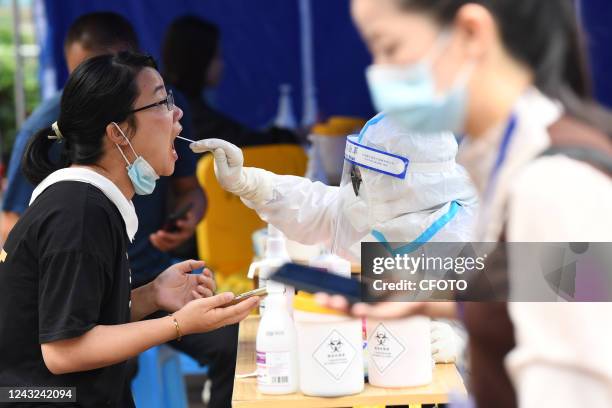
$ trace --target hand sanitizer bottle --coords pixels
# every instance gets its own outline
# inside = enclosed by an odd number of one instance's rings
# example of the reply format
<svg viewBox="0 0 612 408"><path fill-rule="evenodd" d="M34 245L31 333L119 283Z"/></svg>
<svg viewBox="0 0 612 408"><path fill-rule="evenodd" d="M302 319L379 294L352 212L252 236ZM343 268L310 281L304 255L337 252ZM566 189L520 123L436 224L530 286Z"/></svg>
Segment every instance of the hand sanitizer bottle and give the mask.
<svg viewBox="0 0 612 408"><path fill-rule="evenodd" d="M252 263L249 268L248 277L253 279L255 270L259 270L258 277L259 283L258 288L267 287L269 276L278 268L291 260L286 249L285 237L280 230L279 230L269 223L268 228L268 234L266 244L265 257L263 260ZM272 290L280 290L283 297L286 298L289 314L292 317L292 309L294 291L292 287L285 287L281 285L280 287L268 288L268 293L272 293ZM265 313L268 297L260 300L259 312L262 317Z"/></svg>
<svg viewBox="0 0 612 408"><path fill-rule="evenodd" d="M269 280L269 287L272 291L267 298L267 307L259 325L256 341L257 383L258 389L262 394L289 394L297 391L299 383L298 379L297 340L296 330L292 319L289 314L285 297L280 290L284 285Z"/></svg>

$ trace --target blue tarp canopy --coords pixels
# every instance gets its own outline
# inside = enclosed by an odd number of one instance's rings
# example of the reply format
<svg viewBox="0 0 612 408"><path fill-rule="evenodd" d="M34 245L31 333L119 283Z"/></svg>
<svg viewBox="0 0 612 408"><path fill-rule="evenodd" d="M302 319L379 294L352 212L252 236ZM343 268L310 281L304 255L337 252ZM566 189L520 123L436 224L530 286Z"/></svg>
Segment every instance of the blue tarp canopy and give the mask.
<svg viewBox="0 0 612 408"><path fill-rule="evenodd" d="M90 0L86 1L64 0L44 0L48 36L43 45L42 65L54 69L54 79L60 88L68 76L63 55L63 40L70 24L80 15L94 11L114 11L126 17L134 26L144 52L150 53L159 61L161 43L167 27L175 18L188 14L200 16L219 25L222 37L222 49L225 65L224 77L215 97L217 108L253 127L261 127L269 124L276 114L280 84L287 83L292 85L292 96L296 119L300 121L302 113L302 76L304 64L312 64L318 104L317 109L321 118L339 114L371 117L373 112L366 86L364 72L371 59L350 18L349 0L172 0ZM302 61L301 32L303 19L301 8L309 6L312 34L313 60Z"/></svg>
<svg viewBox="0 0 612 408"><path fill-rule="evenodd" d="M374 114L365 83L364 70L371 60L350 18L349 0L132 0L43 0L48 35L43 40L42 66L51 69L52 75L42 75L43 82L53 82L60 88L67 76L63 55L63 40L68 27L79 15L94 11L108 10L120 13L133 23L143 50L159 59L160 47L165 30L173 19L186 14L198 15L217 24L222 31L222 47L225 64L224 78L216 94L215 102L219 109L253 127L267 126L275 115L278 103L279 85L286 82L292 85L295 115L299 122L302 114L303 80L304 69L312 68L317 98L317 110L319 118L324 119L331 115L354 115L366 118ZM586 33L596 93L599 100L612 108L612 42L612 8L607 0L583 0L578 3ZM304 7L309 9L313 58L306 61L302 58Z"/></svg>

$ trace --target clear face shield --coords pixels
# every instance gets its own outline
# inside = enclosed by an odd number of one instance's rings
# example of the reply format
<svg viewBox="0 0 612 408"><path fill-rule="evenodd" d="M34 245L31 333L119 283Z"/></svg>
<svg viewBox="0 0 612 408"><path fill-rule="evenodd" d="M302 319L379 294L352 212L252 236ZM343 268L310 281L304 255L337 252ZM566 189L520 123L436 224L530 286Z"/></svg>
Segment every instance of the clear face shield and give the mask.
<svg viewBox="0 0 612 408"><path fill-rule="evenodd" d="M456 164L457 143L453 134L449 132L422 134L408 132L381 113L366 124L360 135L352 135L347 138L344 167L340 186L334 239L332 243L332 252L357 264L361 260L361 242L382 242L392 252L398 250L390 243L402 243L401 248L419 247L419 243L435 240L468 241L470 228L466 207L476 203L476 193L465 170Z"/></svg>
<svg viewBox="0 0 612 408"><path fill-rule="evenodd" d="M409 160L404 157L360 144L358 135L351 135L347 139L343 172L341 180L337 214L338 214L332 251L336 254L353 262L359 262L361 242L376 240L372 233L399 215L398 211L402 211L392 201L401 191L405 191L402 185L407 172Z"/></svg>

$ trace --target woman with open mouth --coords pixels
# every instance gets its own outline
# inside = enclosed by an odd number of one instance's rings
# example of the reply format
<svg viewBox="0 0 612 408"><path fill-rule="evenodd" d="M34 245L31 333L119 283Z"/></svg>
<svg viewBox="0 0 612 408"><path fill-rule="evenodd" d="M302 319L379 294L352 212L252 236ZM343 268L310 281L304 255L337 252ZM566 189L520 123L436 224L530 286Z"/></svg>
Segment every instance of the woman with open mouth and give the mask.
<svg viewBox="0 0 612 408"><path fill-rule="evenodd" d="M148 284L132 290L127 246L137 232L138 220L131 200L133 196L152 194L158 177L172 175L177 157L174 141L181 131L182 110L174 105L172 93L168 92L152 58L132 52L93 57L79 66L70 76L63 93L59 120L32 138L23 160L24 172L36 187L28 209L7 238L0 262L0 385L11 387L75 387L71 402L84 407L133 406L125 361L151 347L189 334L209 331L244 319L259 301L253 298L233 306L226 305L234 296L230 293L214 295L214 283L210 270L195 275L190 272L204 266L204 262L188 261L172 266ZM63 143L65 153L61 163L50 162L48 152L53 143ZM163 318L138 321L159 309L173 313Z"/></svg>

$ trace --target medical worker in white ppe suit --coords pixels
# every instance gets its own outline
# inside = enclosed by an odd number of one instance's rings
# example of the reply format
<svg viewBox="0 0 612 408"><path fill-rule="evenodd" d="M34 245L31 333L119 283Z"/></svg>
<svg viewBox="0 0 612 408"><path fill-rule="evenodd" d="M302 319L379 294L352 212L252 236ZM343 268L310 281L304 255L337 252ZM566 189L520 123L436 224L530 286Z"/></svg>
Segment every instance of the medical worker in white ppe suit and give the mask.
<svg viewBox="0 0 612 408"><path fill-rule="evenodd" d="M238 147L219 139L205 139L190 145L194 152L212 151L215 161L215 172L220 185L226 190L240 197L247 206L255 210L262 219L280 229L288 238L306 244L323 243L335 254L355 262L360 261L360 242L402 242L415 247L427 242L470 242L477 203L476 193L465 170L455 162L458 147L453 133L417 134L407 132L397 123L381 113L368 122L359 135L349 136L346 149L344 173L340 187L329 186L300 177L275 174L262 169L243 167L243 155ZM446 322L432 322L432 350L434 359L439 362L454 362L463 348L463 339Z"/></svg>

